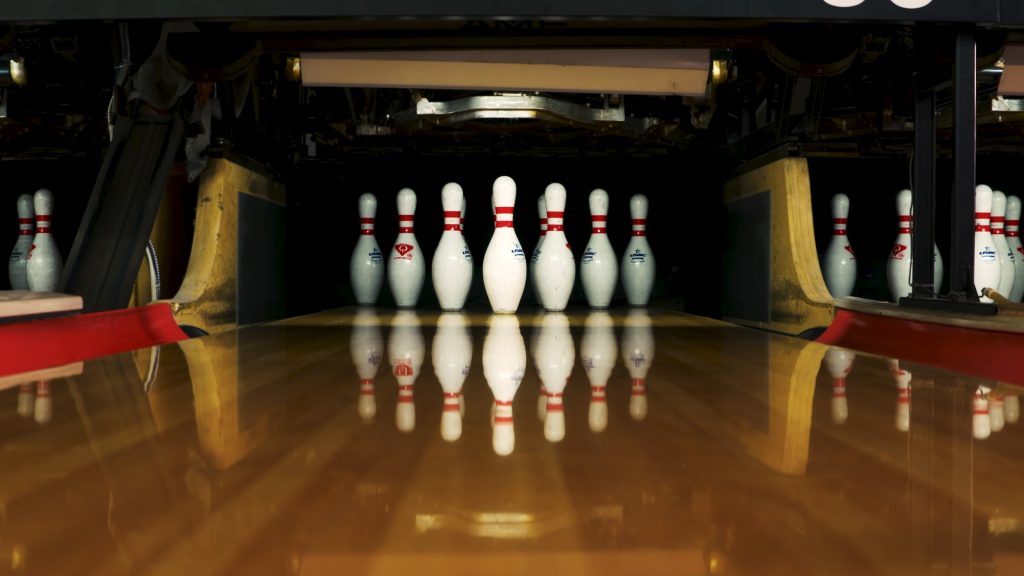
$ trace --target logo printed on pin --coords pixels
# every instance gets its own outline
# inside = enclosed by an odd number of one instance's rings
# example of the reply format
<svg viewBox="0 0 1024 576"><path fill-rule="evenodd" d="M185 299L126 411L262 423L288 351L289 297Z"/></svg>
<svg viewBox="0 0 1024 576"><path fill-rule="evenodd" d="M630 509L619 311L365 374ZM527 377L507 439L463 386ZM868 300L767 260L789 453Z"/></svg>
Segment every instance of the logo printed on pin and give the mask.
<svg viewBox="0 0 1024 576"><path fill-rule="evenodd" d="M411 260L413 256L411 253L414 248L411 244L405 243L399 243L394 246L396 252L398 252L399 256L396 256L395 259L404 259Z"/></svg>
<svg viewBox="0 0 1024 576"><path fill-rule="evenodd" d="M412 376L414 373L410 360L400 360L395 366L393 372L395 376Z"/></svg>
<svg viewBox="0 0 1024 576"><path fill-rule="evenodd" d="M635 251L630 254L630 259L631 263L644 263L646 260L646 253L642 253L640 249L635 249Z"/></svg>
<svg viewBox="0 0 1024 576"><path fill-rule="evenodd" d="M377 263L381 262L383 258L381 252L376 246L373 250L368 253L369 258L374 262Z"/></svg>
<svg viewBox="0 0 1024 576"><path fill-rule="evenodd" d="M992 247L984 246L978 251L978 255L984 260L988 261L992 261L996 260L997 254Z"/></svg>
<svg viewBox="0 0 1024 576"><path fill-rule="evenodd" d="M899 244L895 244L892 248L891 252L891 256L893 259L900 260L904 259L906 251L909 248L905 245Z"/></svg>
<svg viewBox="0 0 1024 576"><path fill-rule="evenodd" d="M845 250L850 253L851 257L854 256L854 252L853 251L852 246L847 244L844 247Z"/></svg>
<svg viewBox="0 0 1024 576"><path fill-rule="evenodd" d="M583 263L589 263L593 260L596 253L593 249L588 246L585 250L583 254L581 259Z"/></svg>

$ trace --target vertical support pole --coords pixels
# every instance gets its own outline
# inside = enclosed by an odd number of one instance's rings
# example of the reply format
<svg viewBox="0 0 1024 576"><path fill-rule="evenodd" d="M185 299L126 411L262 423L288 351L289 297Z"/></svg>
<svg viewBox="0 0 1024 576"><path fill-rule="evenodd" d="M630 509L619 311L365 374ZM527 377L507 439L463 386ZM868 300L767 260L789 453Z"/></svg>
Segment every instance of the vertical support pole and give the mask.
<svg viewBox="0 0 1024 576"><path fill-rule="evenodd" d="M953 121L954 143L954 187L952 196L951 239L951 271L950 294L954 299L978 301L978 297L973 278L973 256L974 194L976 183L976 100L977 96L976 65L976 46L972 30L965 30L958 33L955 40L954 89L954 116Z"/></svg>
<svg viewBox="0 0 1024 576"><path fill-rule="evenodd" d="M934 278L933 253L935 234L936 135L935 108L936 99L934 89L923 86L919 79L915 96L915 105L914 166L913 202L914 222L912 242L912 297L928 297L936 294L935 285L939 283L939 279Z"/></svg>

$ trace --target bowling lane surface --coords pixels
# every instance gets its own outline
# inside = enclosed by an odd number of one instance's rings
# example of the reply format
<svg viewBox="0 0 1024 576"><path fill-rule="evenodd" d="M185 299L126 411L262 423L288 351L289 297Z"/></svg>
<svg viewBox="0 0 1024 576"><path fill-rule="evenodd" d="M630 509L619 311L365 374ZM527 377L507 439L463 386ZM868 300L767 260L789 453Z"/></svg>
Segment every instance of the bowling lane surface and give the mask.
<svg viewBox="0 0 1024 576"><path fill-rule="evenodd" d="M91 361L45 383L7 379L0 386L3 465L0 469L0 574L431 574L690 575L1024 574L1024 498L1019 487L1024 465L1017 388L674 312L651 309L494 316L343 309Z"/></svg>

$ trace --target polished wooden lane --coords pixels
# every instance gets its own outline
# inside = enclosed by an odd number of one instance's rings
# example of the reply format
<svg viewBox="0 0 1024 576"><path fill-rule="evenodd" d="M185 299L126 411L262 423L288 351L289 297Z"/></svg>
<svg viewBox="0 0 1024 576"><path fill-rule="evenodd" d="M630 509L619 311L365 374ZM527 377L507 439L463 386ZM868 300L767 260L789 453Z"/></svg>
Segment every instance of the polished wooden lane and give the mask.
<svg viewBox="0 0 1024 576"><path fill-rule="evenodd" d="M981 441L972 432L972 398L981 384L1011 407L1016 389L901 361L912 382L910 414L897 426L900 395L889 360L679 313L651 310L569 314L566 329L558 317L523 314L511 331L482 314L444 316L440 314L342 309L161 347L154 377L151 349L86 362L80 374L52 380L45 398L34 381L0 391L4 463L0 471L0 569L32 574L840 574L1018 574L1024 567L1021 424L1006 410L1004 428ZM528 359L513 404L514 448L506 457L495 453L491 390L484 375L523 351ZM443 394L432 356L455 357L468 341L472 355L464 384L461 434L452 442L441 438ZM564 399L564 438L546 432L538 368L571 361ZM605 402L590 386L612 356ZM411 403L403 401L396 373L414 381Z"/></svg>

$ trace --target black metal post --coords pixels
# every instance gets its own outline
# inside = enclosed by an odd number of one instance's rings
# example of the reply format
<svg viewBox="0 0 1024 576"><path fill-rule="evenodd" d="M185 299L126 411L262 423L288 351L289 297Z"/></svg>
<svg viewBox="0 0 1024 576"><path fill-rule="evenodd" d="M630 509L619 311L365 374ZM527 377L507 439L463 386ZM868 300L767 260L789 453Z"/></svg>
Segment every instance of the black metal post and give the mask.
<svg viewBox="0 0 1024 576"><path fill-rule="evenodd" d="M950 294L953 299L976 301L978 297L973 279L974 211L974 195L976 183L976 47L972 30L958 32L955 43L954 84L954 120L953 124L954 146L953 160L954 164L954 187L952 197L950 272Z"/></svg>
<svg viewBox="0 0 1024 576"><path fill-rule="evenodd" d="M914 223L912 242L912 297L928 297L938 293L934 286L941 281L934 277L933 260L933 250L935 234L936 134L935 109L936 98L934 89L925 86L919 81L916 89L915 124L913 203Z"/></svg>

